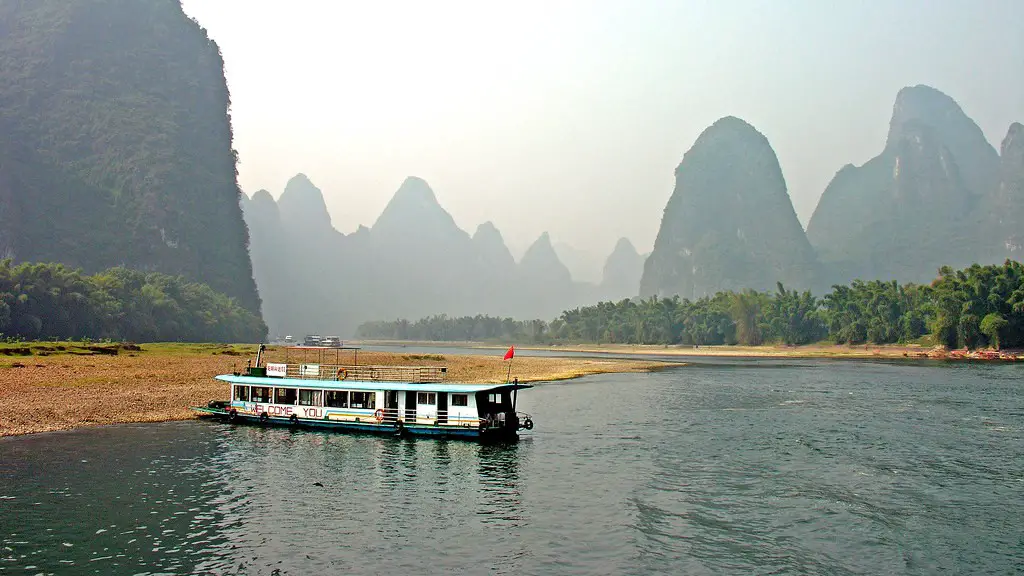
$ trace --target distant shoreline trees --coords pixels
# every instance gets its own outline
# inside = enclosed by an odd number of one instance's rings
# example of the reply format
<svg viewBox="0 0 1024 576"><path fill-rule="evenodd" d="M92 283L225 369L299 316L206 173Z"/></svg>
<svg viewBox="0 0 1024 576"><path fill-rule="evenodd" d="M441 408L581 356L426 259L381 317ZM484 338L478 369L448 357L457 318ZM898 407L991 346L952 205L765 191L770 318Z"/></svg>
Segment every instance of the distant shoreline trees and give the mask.
<svg viewBox="0 0 1024 576"><path fill-rule="evenodd" d="M0 260L0 335L29 339L110 339L140 342L163 341L190 341L243 342L262 341L268 329L260 317L241 307L236 300L215 291L207 285L160 273L114 268L89 276L61 264L45 263L25 263L14 265L10 259Z"/></svg>
<svg viewBox="0 0 1024 576"><path fill-rule="evenodd" d="M1024 347L1024 265L1008 259L1003 265L975 265L958 271L944 266L930 285L856 280L849 285L837 285L823 297L787 289L779 282L776 292L722 292L695 300L668 298L626 299L567 310L551 322L482 316L451 318L441 315L410 322L406 320L367 322L358 327L359 338L424 341L475 341L496 340L542 343L564 342L673 345L757 345L765 343L796 345L827 341L837 344L875 344L910 343L930 334L936 343L952 348Z"/></svg>

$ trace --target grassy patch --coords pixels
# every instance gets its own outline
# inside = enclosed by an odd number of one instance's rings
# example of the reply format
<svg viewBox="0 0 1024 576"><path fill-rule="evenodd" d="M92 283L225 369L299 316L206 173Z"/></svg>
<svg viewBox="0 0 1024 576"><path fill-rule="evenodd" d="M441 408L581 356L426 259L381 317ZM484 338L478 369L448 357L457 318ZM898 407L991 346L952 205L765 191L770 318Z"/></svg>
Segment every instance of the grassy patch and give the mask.
<svg viewBox="0 0 1024 576"><path fill-rule="evenodd" d="M241 344L179 343L148 343L140 345L132 343L97 343L65 341L67 342L32 342L0 343L0 357L9 356L100 355L139 354L181 356L214 355L243 356L255 355L257 347L253 345Z"/></svg>
<svg viewBox="0 0 1024 576"><path fill-rule="evenodd" d="M23 342L19 343L0 343L0 355L7 356L45 356L66 354L85 355L101 354L106 355L116 355L122 350L136 350L140 348L133 344L96 344L81 342Z"/></svg>

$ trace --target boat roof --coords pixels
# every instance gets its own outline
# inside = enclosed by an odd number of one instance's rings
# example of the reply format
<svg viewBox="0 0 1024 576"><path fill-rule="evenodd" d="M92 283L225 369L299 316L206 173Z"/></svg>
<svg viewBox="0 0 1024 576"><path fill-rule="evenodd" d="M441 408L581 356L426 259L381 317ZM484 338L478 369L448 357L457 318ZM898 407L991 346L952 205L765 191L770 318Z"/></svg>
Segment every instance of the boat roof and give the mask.
<svg viewBox="0 0 1024 576"><path fill-rule="evenodd" d="M343 380L344 381L266 377L256 377L228 374L215 376L219 380L235 384L281 387L312 388L330 390L348 390L371 391L385 390L400 391L424 391L448 393L472 393L495 390L514 390L532 388L530 384L492 384L431 383Z"/></svg>

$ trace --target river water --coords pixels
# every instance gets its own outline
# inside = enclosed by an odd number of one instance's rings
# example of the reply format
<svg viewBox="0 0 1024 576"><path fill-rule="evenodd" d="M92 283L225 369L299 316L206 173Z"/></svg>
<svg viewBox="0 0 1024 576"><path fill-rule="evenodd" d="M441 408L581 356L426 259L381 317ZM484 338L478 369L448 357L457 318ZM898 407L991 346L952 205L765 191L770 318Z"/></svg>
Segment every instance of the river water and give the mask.
<svg viewBox="0 0 1024 576"><path fill-rule="evenodd" d="M485 446L462 441L408 440L195 422L116 426L0 440L0 574L448 574L1024 574L1024 402L1020 366L893 363L861 361L705 361L701 364L652 374L605 375L539 386L520 395L520 409L531 413L538 426L512 446Z"/></svg>

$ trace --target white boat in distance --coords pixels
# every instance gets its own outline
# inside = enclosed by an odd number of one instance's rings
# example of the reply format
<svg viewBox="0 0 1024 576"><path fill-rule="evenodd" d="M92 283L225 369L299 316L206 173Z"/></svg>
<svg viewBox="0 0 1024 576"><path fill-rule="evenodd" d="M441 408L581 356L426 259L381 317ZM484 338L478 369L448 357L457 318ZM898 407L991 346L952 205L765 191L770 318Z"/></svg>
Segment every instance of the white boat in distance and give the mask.
<svg viewBox="0 0 1024 576"><path fill-rule="evenodd" d="M265 346L260 344L255 360L243 373L224 374L214 377L228 384L230 401L211 401L206 407L192 407L195 411L237 423L317 428L351 432L492 440L515 440L520 429L533 429L532 417L516 411L518 391L532 386L515 381L502 384L466 384L445 382L447 368L437 366L378 366L358 364L358 347L286 346L285 363L262 363ZM351 351L354 361L346 365L340 362L343 351ZM297 355L299 362L291 361Z"/></svg>

